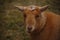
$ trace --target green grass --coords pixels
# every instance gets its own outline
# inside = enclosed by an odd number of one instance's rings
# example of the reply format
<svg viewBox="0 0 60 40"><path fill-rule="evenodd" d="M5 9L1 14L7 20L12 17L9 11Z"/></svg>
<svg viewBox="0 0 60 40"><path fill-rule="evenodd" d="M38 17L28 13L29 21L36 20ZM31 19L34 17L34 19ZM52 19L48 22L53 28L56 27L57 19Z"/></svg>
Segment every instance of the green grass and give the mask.
<svg viewBox="0 0 60 40"><path fill-rule="evenodd" d="M0 40L29 40L29 36L26 34L24 25L20 25L23 24L24 24L23 15L23 14L20 10L16 9L13 5L32 5L30 4L35 5L40 5L38 6L42 5L41 6L48 4L50 5L49 2L45 3L47 1L43 0L44 1L40 0L15 0L11 1L13 0L7 0L9 1L5 0L6 1L2 0L0 2L1 3L4 5L0 5ZM52 7L48 8L52 11L59 13L58 8L57 10L55 9L51 9L54 7L50 8Z"/></svg>

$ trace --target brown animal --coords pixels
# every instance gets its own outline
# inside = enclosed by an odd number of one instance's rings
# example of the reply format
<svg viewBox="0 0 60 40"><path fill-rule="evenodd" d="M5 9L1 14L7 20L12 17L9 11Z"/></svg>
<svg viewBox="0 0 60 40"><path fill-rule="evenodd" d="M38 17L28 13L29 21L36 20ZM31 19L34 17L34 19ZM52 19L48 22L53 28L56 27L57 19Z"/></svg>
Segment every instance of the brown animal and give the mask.
<svg viewBox="0 0 60 40"><path fill-rule="evenodd" d="M30 35L31 40L60 40L60 31L59 33L60 29L60 16L51 12L47 11L44 11L49 7L47 6L40 7L38 6L33 5L31 6L16 6L18 9L24 13L23 16L24 14L24 18L26 29L26 30Z"/></svg>

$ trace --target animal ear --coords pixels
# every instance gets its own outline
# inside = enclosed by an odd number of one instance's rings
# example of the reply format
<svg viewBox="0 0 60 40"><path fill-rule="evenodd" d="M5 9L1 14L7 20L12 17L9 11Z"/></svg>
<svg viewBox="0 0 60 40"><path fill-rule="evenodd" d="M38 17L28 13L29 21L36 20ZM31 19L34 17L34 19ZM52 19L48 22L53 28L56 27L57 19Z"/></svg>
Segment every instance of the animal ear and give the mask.
<svg viewBox="0 0 60 40"><path fill-rule="evenodd" d="M44 11L48 8L48 5L38 8L41 9L39 10L43 12Z"/></svg>
<svg viewBox="0 0 60 40"><path fill-rule="evenodd" d="M14 6L21 11L24 11L26 8L27 7L21 6Z"/></svg>

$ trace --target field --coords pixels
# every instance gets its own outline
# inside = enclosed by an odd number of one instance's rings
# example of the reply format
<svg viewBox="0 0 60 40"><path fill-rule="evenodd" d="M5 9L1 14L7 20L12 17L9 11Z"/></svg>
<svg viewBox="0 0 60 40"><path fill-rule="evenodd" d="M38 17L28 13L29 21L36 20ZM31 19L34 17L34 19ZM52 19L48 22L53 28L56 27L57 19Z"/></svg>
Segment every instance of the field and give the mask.
<svg viewBox="0 0 60 40"><path fill-rule="evenodd" d="M60 1L58 0L0 0L0 40L29 40L29 37L25 31L24 22L23 18L24 20L23 15L24 14L13 6L15 5L26 5L24 6L31 5L36 5L40 6L49 5L49 6L48 10L56 13L56 14L60 14Z"/></svg>

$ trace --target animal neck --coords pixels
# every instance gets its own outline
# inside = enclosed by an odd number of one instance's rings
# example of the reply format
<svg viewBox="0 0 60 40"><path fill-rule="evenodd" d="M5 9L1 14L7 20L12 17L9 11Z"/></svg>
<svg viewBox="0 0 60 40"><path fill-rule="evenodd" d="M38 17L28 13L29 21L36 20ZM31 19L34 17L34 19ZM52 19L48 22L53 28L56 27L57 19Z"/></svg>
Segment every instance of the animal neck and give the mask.
<svg viewBox="0 0 60 40"><path fill-rule="evenodd" d="M46 13L41 13L41 19L39 24L40 24L39 28L40 26L40 31L42 31L45 27L45 23L46 25L47 18L45 14Z"/></svg>

